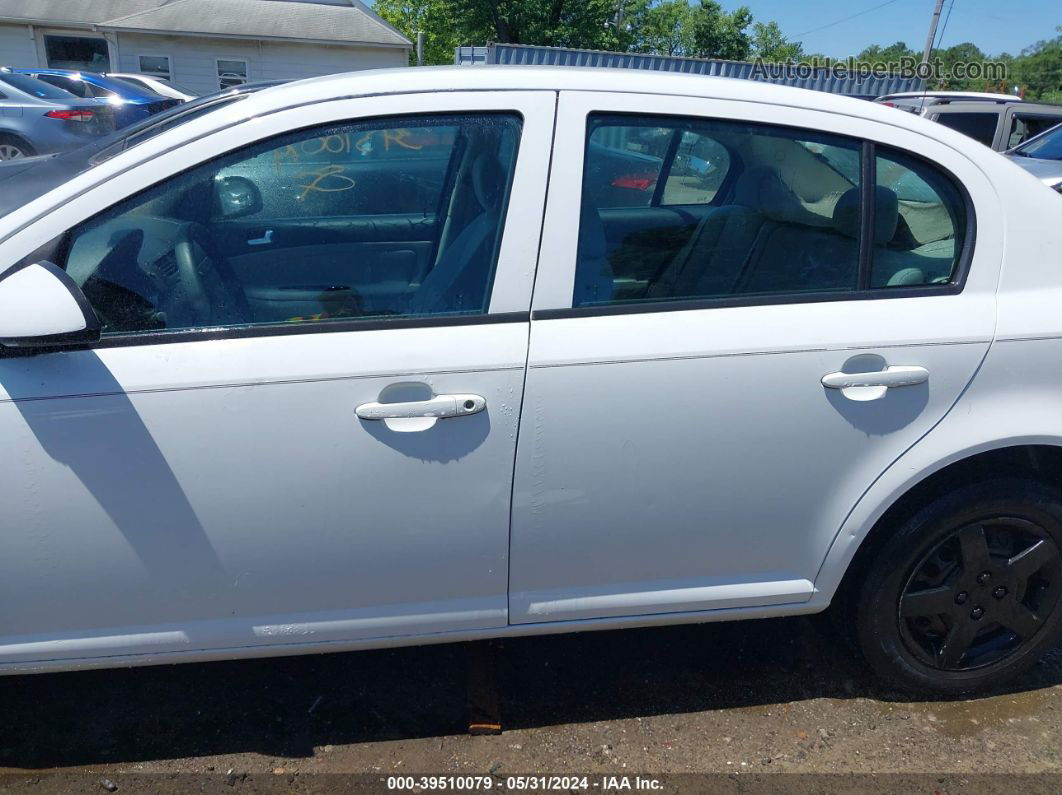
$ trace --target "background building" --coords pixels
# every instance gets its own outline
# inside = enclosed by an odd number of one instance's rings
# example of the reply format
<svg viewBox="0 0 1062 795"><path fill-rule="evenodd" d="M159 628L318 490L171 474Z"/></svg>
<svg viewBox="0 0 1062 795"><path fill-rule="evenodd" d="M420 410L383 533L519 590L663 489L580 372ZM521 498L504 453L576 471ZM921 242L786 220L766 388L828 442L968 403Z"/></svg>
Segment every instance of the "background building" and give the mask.
<svg viewBox="0 0 1062 795"><path fill-rule="evenodd" d="M202 94L247 81L300 78L351 70L407 65L411 42L358 0L0 0L0 64L17 68L47 67L99 71L143 72L167 78Z"/></svg>

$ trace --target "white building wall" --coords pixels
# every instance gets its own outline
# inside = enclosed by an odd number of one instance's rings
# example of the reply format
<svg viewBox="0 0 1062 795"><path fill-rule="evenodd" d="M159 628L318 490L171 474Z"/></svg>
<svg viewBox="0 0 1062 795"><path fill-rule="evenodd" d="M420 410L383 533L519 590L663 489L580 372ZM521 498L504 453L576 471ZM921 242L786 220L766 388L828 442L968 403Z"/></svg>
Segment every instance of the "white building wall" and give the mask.
<svg viewBox="0 0 1062 795"><path fill-rule="evenodd" d="M140 72L138 55L168 55L170 59L173 81L203 94L219 90L216 59L237 59L247 61L249 81L302 78L353 70L408 65L408 55L404 49L366 46L319 45L203 37L118 33L117 43L120 71Z"/></svg>
<svg viewBox="0 0 1062 795"><path fill-rule="evenodd" d="M6 66L14 68L28 68L37 67L37 51L35 43L31 37L30 26L24 25L0 24L0 66Z"/></svg>

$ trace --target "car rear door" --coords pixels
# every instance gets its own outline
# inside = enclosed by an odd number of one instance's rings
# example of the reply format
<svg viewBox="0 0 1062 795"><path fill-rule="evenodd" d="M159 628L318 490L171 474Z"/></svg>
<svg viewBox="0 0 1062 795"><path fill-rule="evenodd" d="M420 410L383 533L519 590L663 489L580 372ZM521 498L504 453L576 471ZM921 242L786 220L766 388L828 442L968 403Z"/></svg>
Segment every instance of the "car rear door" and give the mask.
<svg viewBox="0 0 1062 795"><path fill-rule="evenodd" d="M552 137L555 93L484 91L377 97L325 103L269 114L204 137L194 120L182 129L195 142L176 148L166 133L140 146L161 152L143 165L121 170L136 149L99 167L115 174L0 244L2 261L15 263L64 230L61 247L41 250L64 264L107 324L103 340L91 349L0 357L0 444L11 452L0 490L5 509L4 554L0 560L0 600L20 608L0 615L0 665L69 665L71 660L154 660L158 654L242 654L266 647L341 646L381 638L506 626L510 493L529 327L528 314ZM239 250L211 243L239 225L225 219L269 210L236 191L281 163L286 146L346 132L378 142L424 126L451 131L437 146L451 153L425 224L446 215L450 236L437 234L420 293L391 311L379 311L353 290L333 301L334 280L355 288L392 278L378 260L361 260L381 242L370 227L415 209L378 192L358 198L371 223L347 216L346 242L335 248L342 212L327 211L325 199L347 201L341 191L317 192L313 211L298 198L313 178L282 168L283 179L262 182L262 190L285 190L269 211L270 228L282 216L302 223L302 245L289 244L265 262L222 268ZM272 272L276 291L316 281L324 259L336 270L308 306L251 312L253 293ZM165 288L182 263L192 263L210 297L206 316L197 315L199 301ZM406 152L411 181L426 173L419 149ZM244 308L230 289L247 277L249 290ZM401 261L407 241L386 240ZM401 163L387 162L380 172L402 173ZM359 191L362 175L340 184ZM179 259L170 235L183 243Z"/></svg>
<svg viewBox="0 0 1062 795"><path fill-rule="evenodd" d="M753 611L784 604L790 612L812 596L819 568L846 515L871 483L947 413L979 367L993 335L995 286L1003 244L993 190L973 161L929 138L849 116L783 106L696 98L562 92L533 319L514 493L510 570L510 621L528 623L635 616L651 621L725 608ZM641 296L617 292L612 261L627 253L608 250L601 227L604 214L582 184L595 137L637 124L707 136L725 145L744 169L735 199L679 248L662 235L657 242L678 266L665 269Z"/></svg>

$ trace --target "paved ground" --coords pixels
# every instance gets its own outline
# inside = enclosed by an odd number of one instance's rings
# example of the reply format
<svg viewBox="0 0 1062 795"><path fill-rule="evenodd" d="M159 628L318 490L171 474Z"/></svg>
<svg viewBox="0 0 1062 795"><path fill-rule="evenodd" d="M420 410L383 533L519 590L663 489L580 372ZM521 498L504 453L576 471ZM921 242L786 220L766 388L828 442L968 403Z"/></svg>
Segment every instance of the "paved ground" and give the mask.
<svg viewBox="0 0 1062 795"><path fill-rule="evenodd" d="M132 773L212 772L220 777L265 774L290 783L316 772L431 773L525 773L802 772L1062 773L1062 648L1006 693L971 701L911 702L882 691L812 619L779 620L514 640L506 642L504 664L506 733L493 738L463 735L465 659L463 647L451 646L271 660L0 678L0 772L21 773L5 781L41 787L40 772L55 768L91 771L92 780Z"/></svg>

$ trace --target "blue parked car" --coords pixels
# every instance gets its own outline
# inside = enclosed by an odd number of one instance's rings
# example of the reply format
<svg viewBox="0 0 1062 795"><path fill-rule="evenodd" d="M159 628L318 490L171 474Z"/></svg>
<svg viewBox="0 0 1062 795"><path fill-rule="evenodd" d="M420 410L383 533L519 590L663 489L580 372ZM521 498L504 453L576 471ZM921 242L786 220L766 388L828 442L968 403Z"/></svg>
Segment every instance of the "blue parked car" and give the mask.
<svg viewBox="0 0 1062 795"><path fill-rule="evenodd" d="M15 74L5 68L0 68L0 161L14 160L71 150L100 139L114 130L113 106L101 100L80 98L54 86L22 74Z"/></svg>
<svg viewBox="0 0 1062 795"><path fill-rule="evenodd" d="M14 72L31 76L83 98L94 98L106 101L113 107L117 127L121 128L178 104L180 100L162 96L130 82L96 73L59 69L42 69L15 69Z"/></svg>

